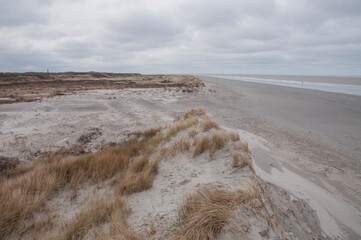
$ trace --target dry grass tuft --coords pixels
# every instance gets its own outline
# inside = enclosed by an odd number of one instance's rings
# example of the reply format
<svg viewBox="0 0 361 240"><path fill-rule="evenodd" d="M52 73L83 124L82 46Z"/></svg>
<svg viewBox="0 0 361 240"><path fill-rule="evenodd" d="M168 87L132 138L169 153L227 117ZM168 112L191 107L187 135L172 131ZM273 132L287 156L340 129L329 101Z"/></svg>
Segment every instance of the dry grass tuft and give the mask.
<svg viewBox="0 0 361 240"><path fill-rule="evenodd" d="M132 164L132 169L134 173L138 173L142 171L148 163L148 158L146 156L143 156L139 157L135 159L134 160Z"/></svg>
<svg viewBox="0 0 361 240"><path fill-rule="evenodd" d="M205 108L201 107L203 108L194 108L190 110L184 115L184 119L187 119L191 117L200 116L206 116L206 112Z"/></svg>
<svg viewBox="0 0 361 240"><path fill-rule="evenodd" d="M159 133L163 128L164 127L158 127L154 128L148 129L144 131L138 131L134 134L138 137L143 136L147 138L150 138Z"/></svg>
<svg viewBox="0 0 361 240"><path fill-rule="evenodd" d="M179 132L179 131L190 128L192 126L194 126L198 124L199 120L195 117L189 117L182 121L178 122L172 126L168 129L165 136L165 140L168 140Z"/></svg>
<svg viewBox="0 0 361 240"><path fill-rule="evenodd" d="M193 144L194 146L195 144L195 149L193 155L193 157L195 157L201 154L206 150L208 149L210 142L208 135L204 136L195 140Z"/></svg>
<svg viewBox="0 0 361 240"><path fill-rule="evenodd" d="M258 199L259 195L258 189L254 189L256 185L250 185L250 189L248 191L228 192L228 191L213 187L203 188L199 190L195 194L188 196L181 207L178 212L178 224L179 226L173 239L175 240L186 239L198 239L202 240L215 239L223 227L233 215L233 209L238 205L243 204L252 199Z"/></svg>
<svg viewBox="0 0 361 240"><path fill-rule="evenodd" d="M117 192L119 194L129 195L133 193L140 192L148 189L153 186L152 185L158 171L159 161L160 163L160 158L147 163L139 174L135 174L131 172L128 172L118 186L116 186Z"/></svg>
<svg viewBox="0 0 361 240"><path fill-rule="evenodd" d="M7 158L7 157L0 156L0 180L4 177L8 177L12 175L15 171L17 167L19 164L19 160L11 158Z"/></svg>
<svg viewBox="0 0 361 240"><path fill-rule="evenodd" d="M219 129L219 125L215 122L210 119L211 118L207 118L203 121L202 126L203 131L207 131L213 128L218 129Z"/></svg>
<svg viewBox="0 0 361 240"><path fill-rule="evenodd" d="M193 144L195 147L193 157L195 157L201 154L208 149L209 149L209 156L212 158L214 154L217 150L222 149L225 145L228 140L229 142L230 136L229 138L229 133L223 130L219 130L212 134L211 138L210 138L206 135L202 137L195 140Z"/></svg>
<svg viewBox="0 0 361 240"><path fill-rule="evenodd" d="M231 131L229 134L230 139L234 142L239 141L240 140L240 136L238 132L234 131Z"/></svg>
<svg viewBox="0 0 361 240"><path fill-rule="evenodd" d="M213 134L212 137L211 141L210 148L209 156L212 158L215 152L218 150L223 148L228 140L228 133L225 131L223 130L219 130Z"/></svg>
<svg viewBox="0 0 361 240"><path fill-rule="evenodd" d="M169 152L171 156L174 156L179 153L186 151L190 149L190 139L188 137L184 136L183 136L171 146Z"/></svg>
<svg viewBox="0 0 361 240"><path fill-rule="evenodd" d="M242 145L242 150L247 153L250 153L249 146L248 148L248 143L247 142L243 142Z"/></svg>
<svg viewBox="0 0 361 240"><path fill-rule="evenodd" d="M181 115L177 115L174 120L174 122L177 122L182 120L183 118L183 116Z"/></svg>
<svg viewBox="0 0 361 240"><path fill-rule="evenodd" d="M236 168L242 168L246 166L249 166L252 170L253 168L252 161L250 157L238 152L235 152L231 155L233 155L233 167Z"/></svg>
<svg viewBox="0 0 361 240"><path fill-rule="evenodd" d="M105 198L99 199L93 202L87 206L79 213L72 219L64 224L63 232L61 238L67 240L78 239L82 239L87 234L90 229L100 226L106 222L111 222L112 234L123 234L124 239L138 239L134 231L130 227L125 220L129 215L131 211L126 206L125 201L121 198L117 197L110 200L110 201ZM134 238L129 238L130 235L134 236Z"/></svg>
<svg viewBox="0 0 361 240"><path fill-rule="evenodd" d="M145 151L148 144L145 142L132 141L126 144L101 150L96 153L88 154L77 157L60 158L57 156L51 156L41 161L33 163L26 171L21 174L17 174L0 183L0 210L2 213L0 216L0 236L21 235L32 229L32 224L34 221L35 212L44 210L45 203L51 195L67 186L76 189L83 183L89 180L95 183L106 180L118 174L123 174L128 171L130 159L139 155L141 151ZM142 189L151 187L154 177L154 172L158 165L152 162L145 166L141 173L143 184L135 183L144 186L136 187ZM139 170L140 166L133 169Z"/></svg>
<svg viewBox="0 0 361 240"><path fill-rule="evenodd" d="M190 138L194 138L198 133L196 129L191 129L193 130L189 131L188 135Z"/></svg>

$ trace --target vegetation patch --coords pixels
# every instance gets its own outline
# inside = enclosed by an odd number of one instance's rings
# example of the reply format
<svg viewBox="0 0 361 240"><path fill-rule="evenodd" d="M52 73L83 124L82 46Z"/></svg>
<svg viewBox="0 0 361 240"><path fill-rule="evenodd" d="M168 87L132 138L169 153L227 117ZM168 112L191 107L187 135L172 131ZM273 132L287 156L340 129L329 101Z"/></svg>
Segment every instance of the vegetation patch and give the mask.
<svg viewBox="0 0 361 240"><path fill-rule="evenodd" d="M231 192L215 187L208 187L199 189L196 193L188 196L185 200L178 212L178 228L173 239L177 240L186 239L198 239L202 240L211 239L215 239L223 227L233 215L233 211L235 207L247 203L253 199L260 199L260 194L258 189L254 184L250 184L248 190L244 191Z"/></svg>
<svg viewBox="0 0 361 240"><path fill-rule="evenodd" d="M62 149L39 160L1 169L11 169L11 174L0 181L0 235L4 239L9 239L25 237L36 238L40 236L50 239L81 239L85 238L106 239L141 239L128 223L127 219L131 212L125 203L127 196L151 188L159 170L160 163L167 158L188 151L196 157L208 150L211 158L216 151L232 144L239 144L242 151L248 151L248 145L240 143L238 133L223 130L207 116L204 108L196 108L189 111L171 125L158 127L134 133L127 142L114 146L106 146L96 153L86 153L75 157L71 150ZM234 192L213 188L204 188L187 198L179 213L179 226L176 239L214 239L229 217L237 204L242 204L252 198L256 198L256 190L252 188L247 191ZM90 186L99 189L106 189L103 198L91 193L77 205L81 210L70 218L63 219L61 223L55 220L54 213L51 207L53 199L62 194L70 191L74 192L75 199L80 189L87 191ZM251 166L251 160L246 153L233 153L233 167ZM94 130L91 134L81 138L80 142L86 144L87 140L98 134L98 130ZM75 202L68 198L69 205L74 206Z"/></svg>

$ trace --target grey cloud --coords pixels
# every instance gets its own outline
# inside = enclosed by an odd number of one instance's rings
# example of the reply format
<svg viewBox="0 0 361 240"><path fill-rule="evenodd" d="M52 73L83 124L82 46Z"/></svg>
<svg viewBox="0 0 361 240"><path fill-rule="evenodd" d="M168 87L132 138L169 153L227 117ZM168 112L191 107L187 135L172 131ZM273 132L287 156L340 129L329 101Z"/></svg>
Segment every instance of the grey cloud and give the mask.
<svg viewBox="0 0 361 240"><path fill-rule="evenodd" d="M46 7L50 6L52 1L27 0L1 0L0 5L1 3L0 14L0 26L7 27L12 27L16 26L23 25L38 23L46 23L48 18L48 14L46 11Z"/></svg>
<svg viewBox="0 0 361 240"><path fill-rule="evenodd" d="M361 24L361 2L357 0L231 0L196 0L170 1L122 0L86 1L2 0L0 12L0 71L14 71L54 69L58 71L69 70L124 71L157 73L204 72L222 73L229 72L295 74L354 74L361 75L361 53L361 32L358 28Z"/></svg>

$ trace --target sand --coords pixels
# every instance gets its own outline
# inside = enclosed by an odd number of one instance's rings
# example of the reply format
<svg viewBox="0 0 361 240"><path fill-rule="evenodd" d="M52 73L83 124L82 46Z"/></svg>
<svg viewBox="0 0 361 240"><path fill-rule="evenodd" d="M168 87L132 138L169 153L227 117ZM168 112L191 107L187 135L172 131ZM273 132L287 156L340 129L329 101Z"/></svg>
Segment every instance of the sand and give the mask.
<svg viewBox="0 0 361 240"><path fill-rule="evenodd" d="M222 125L239 130L241 137L249 143L257 165L262 171L271 173L273 168L296 174L303 182L305 178L311 186L325 190L341 201L342 205L360 210L360 141L361 137L359 120L361 118L359 109L361 98L359 97L305 90L230 81L222 81L212 78L202 78L207 85L198 92L186 93L179 89L151 89L99 90L79 92L75 95L61 96L45 99L39 102L0 105L1 140L0 155L18 157L22 160L31 160L43 152L56 150L62 146L72 146L79 143L83 136L92 136L85 144L85 151L96 151L101 144L122 142L130 132L172 122L176 115L183 113L192 107L204 106L213 119ZM285 218L282 227L302 239L306 238L304 228L322 236L317 226L322 225L315 216L321 217L320 210L314 212L306 202L310 200L306 194L296 195L288 185L282 186L287 192L276 186L265 183L265 188L276 202L274 215ZM168 189L167 194L160 195L156 200L182 199L186 189L191 191L196 184L208 178L208 175L197 174L195 178L190 175L200 167L174 159L161 166L161 172L152 189L141 194L155 196L163 189ZM332 216L337 225L333 232L324 225L322 230L332 236L347 239L357 239L361 235L353 228L360 226L357 218L358 214L356 210L356 220L342 222L345 215ZM296 230L294 221L286 220L291 214L281 214L289 209L302 214L301 221L303 228ZM211 172L215 169L222 169L223 162L206 162L203 167ZM173 217L176 201L165 206L164 210L169 218ZM222 173L220 178L212 178L212 182L219 182L228 188L231 184L221 180L227 177ZM179 168L174 174L178 174L184 171L190 173L178 175L171 181L167 172ZM228 233L221 233L221 239L233 239ZM141 221L137 222L137 212L132 218L134 224L143 225ZM231 180L236 178L231 174L226 173ZM138 201L135 195L132 203ZM171 188L175 189L174 193L169 192ZM174 180L174 188L170 185Z"/></svg>
<svg viewBox="0 0 361 240"><path fill-rule="evenodd" d="M222 124L235 128L240 128L261 136L274 144L275 149L282 150L288 156L285 162L293 164L301 169L305 173L312 173L320 182L321 178L327 182L322 184L330 185L342 192L337 193L355 207L361 210L361 184L360 177L361 164L359 160L361 156L361 113L360 109L361 103L361 97L342 94L328 93L323 92L242 82L222 80L209 78L202 78L208 85L219 89L216 94L225 99L219 102L209 99L206 105L213 106L209 111L216 116L221 116L229 112L229 118L216 119L223 120ZM331 186L330 191L337 192Z"/></svg>

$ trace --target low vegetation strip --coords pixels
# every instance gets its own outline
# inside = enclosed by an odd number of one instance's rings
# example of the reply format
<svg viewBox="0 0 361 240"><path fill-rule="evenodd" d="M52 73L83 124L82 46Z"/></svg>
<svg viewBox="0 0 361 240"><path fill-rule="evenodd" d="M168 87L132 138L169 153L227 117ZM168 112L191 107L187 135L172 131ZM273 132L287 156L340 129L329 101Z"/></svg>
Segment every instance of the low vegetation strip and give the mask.
<svg viewBox="0 0 361 240"><path fill-rule="evenodd" d="M76 91L107 89L142 88L164 88L173 87L182 88L182 91L189 92L196 91L197 88L205 85L200 79L193 76L187 75L148 75L134 74L100 73L94 72L84 73L67 72L63 73L0 73L0 104L7 103L34 101L42 98L58 96L59 95L70 94Z"/></svg>

